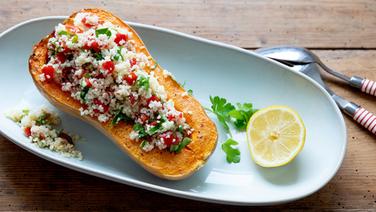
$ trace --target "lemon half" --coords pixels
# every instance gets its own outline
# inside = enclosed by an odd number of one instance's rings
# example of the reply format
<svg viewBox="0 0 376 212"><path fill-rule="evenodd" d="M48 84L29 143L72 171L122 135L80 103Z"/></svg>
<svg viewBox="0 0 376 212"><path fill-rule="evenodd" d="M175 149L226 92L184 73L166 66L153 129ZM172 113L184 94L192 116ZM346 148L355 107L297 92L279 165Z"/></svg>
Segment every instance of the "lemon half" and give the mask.
<svg viewBox="0 0 376 212"><path fill-rule="evenodd" d="M256 112L250 119L247 126L247 137L249 146L253 160L259 165L263 167L276 167L286 165L294 159L302 149L305 143L306 131L303 121L296 111L286 106L270 106Z"/></svg>

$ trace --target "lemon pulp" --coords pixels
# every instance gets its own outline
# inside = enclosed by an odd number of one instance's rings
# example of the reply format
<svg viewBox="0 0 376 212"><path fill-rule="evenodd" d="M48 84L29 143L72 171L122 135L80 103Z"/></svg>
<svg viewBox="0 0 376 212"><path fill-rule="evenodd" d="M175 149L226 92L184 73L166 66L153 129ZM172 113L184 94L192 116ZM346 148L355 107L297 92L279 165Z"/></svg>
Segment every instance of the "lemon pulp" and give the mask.
<svg viewBox="0 0 376 212"><path fill-rule="evenodd" d="M247 126L247 137L250 150L254 161L259 165L265 167L276 167L285 165L293 160L302 149L305 142L306 129L302 120L298 113L292 109L286 106L270 106L256 112L250 119Z"/></svg>

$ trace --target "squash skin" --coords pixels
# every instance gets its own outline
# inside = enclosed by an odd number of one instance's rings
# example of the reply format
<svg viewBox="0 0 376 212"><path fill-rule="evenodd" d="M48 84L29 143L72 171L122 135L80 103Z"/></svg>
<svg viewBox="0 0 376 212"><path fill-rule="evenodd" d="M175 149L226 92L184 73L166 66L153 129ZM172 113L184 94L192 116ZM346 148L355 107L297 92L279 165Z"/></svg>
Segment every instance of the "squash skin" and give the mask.
<svg viewBox="0 0 376 212"><path fill-rule="evenodd" d="M203 166L216 147L217 141L217 130L215 125L206 114L204 109L196 99L189 95L181 95L186 91L170 76L163 74L163 70L159 65L153 70L160 84L164 86L168 97L174 102L176 109L183 112L187 122L194 130L191 136L192 141L179 153L171 153L165 150L160 150L156 148L149 152L144 152L139 146L139 142L130 139L129 134L132 129L132 124L121 122L117 126L112 126L110 122L102 123L95 119L88 116L81 116L79 110L81 106L80 102L72 98L69 93L62 91L59 85L40 81L38 76L41 74L41 68L47 61L47 44L50 36L47 36L34 46L32 53L29 59L29 71L38 90L55 106L63 111L79 118L84 121L89 123L108 137L135 161L148 171L153 174L159 177L170 180L178 180L183 179L191 175ZM134 30L119 18L106 11L99 9L84 9L71 15L64 23L73 25L73 21L76 14L80 12L91 13L97 15L100 20L105 20L121 27L126 28L133 33L133 39L136 43L137 48L137 52L142 52L147 56L151 56L141 39ZM149 67L145 67L145 71L150 73ZM189 115L187 111L193 112Z"/></svg>

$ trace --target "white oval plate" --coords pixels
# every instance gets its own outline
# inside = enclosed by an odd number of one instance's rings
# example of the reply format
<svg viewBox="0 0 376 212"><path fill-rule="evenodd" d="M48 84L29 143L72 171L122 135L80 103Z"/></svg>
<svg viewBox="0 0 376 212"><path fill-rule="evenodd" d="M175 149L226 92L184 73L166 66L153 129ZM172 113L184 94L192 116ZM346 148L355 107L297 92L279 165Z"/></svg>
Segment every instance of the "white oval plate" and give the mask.
<svg viewBox="0 0 376 212"><path fill-rule="evenodd" d="M253 53L240 48L168 30L142 24L130 23L143 39L151 53L162 66L174 74L179 82L186 82L186 88L193 89L195 97L206 107L210 107L209 95L218 95L226 98L232 102L251 102L258 108L276 104L288 105L296 109L302 117L307 128L307 139L304 149L292 163L284 167L269 169L259 167L252 162L246 142L245 134L237 133L234 138L240 142L241 162L237 164L228 164L219 145L227 138L220 125L216 122L219 130L219 144L206 165L195 174L186 180L174 182L160 179L146 172L123 153L108 139L92 127L66 114L61 113L64 129L80 135L85 139L76 146L85 155L82 161L63 157L58 154L36 147L26 139L18 126L6 118L3 114L17 105L28 105L32 107L38 107L49 104L37 91L28 73L27 61L33 45L50 32L57 23L62 21L64 17L45 17L28 21L13 27L0 35L0 67L1 71L0 84L0 128L2 133L17 145L43 158L66 167L103 178L150 190L186 198L219 203L245 205L261 205L281 203L298 199L313 193L325 185L335 174L339 168L345 155L346 143L346 130L342 115L327 93L316 83L304 76L276 63L258 56ZM216 121L214 116L210 114L211 118Z"/></svg>

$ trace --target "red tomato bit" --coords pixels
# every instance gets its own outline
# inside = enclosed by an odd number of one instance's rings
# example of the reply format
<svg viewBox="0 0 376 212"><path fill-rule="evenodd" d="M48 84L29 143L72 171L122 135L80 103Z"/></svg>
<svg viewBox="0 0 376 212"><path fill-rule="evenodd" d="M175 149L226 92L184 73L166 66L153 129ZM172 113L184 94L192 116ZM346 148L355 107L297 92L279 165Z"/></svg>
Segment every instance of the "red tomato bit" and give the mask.
<svg viewBox="0 0 376 212"><path fill-rule="evenodd" d="M128 39L128 35L119 33L117 35L116 33L116 38L114 40L115 43L120 46L125 44L125 43Z"/></svg>
<svg viewBox="0 0 376 212"><path fill-rule="evenodd" d="M31 127L26 127L24 130L25 135L28 137L32 136L31 135Z"/></svg>
<svg viewBox="0 0 376 212"><path fill-rule="evenodd" d="M153 101L160 101L160 99L156 96L155 95L151 96L148 100L147 98L147 106L149 106L150 102Z"/></svg>
<svg viewBox="0 0 376 212"><path fill-rule="evenodd" d="M167 131L163 133L160 136L160 138L162 138L164 142L167 146L175 145L179 144L180 141L178 137L173 134L172 131Z"/></svg>
<svg viewBox="0 0 376 212"><path fill-rule="evenodd" d="M55 70L53 67L54 66L48 65L50 66L45 66L42 68L42 72L44 75L46 81L49 82L53 81Z"/></svg>
<svg viewBox="0 0 376 212"><path fill-rule="evenodd" d="M131 74L126 75L125 74L123 78L129 85L133 85L134 84L138 77L137 76L134 72L129 73Z"/></svg>
<svg viewBox="0 0 376 212"><path fill-rule="evenodd" d="M112 74L115 68L115 66L113 62L111 61L107 61L102 64L102 68L107 71L107 74Z"/></svg>
<svg viewBox="0 0 376 212"><path fill-rule="evenodd" d="M137 61L136 58L132 58L130 61L130 65L132 68L135 64L136 66Z"/></svg>

